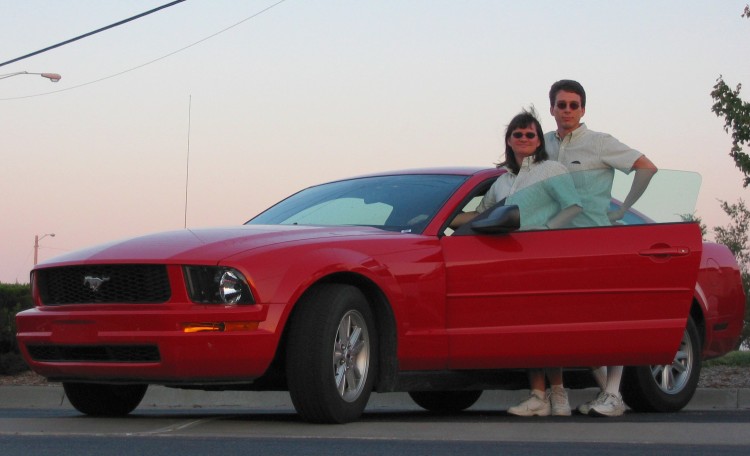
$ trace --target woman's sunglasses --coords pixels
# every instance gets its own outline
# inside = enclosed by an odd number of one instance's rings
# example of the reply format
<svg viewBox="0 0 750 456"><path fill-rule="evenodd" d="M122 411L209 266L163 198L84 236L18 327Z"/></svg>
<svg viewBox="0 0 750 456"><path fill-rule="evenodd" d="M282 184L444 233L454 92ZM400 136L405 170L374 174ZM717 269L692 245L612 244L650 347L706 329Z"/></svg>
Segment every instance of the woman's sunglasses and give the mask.
<svg viewBox="0 0 750 456"><path fill-rule="evenodd" d="M512 135L514 138L519 139L525 136L528 139L533 139L537 136L536 133L530 132L523 133L521 132L513 132Z"/></svg>

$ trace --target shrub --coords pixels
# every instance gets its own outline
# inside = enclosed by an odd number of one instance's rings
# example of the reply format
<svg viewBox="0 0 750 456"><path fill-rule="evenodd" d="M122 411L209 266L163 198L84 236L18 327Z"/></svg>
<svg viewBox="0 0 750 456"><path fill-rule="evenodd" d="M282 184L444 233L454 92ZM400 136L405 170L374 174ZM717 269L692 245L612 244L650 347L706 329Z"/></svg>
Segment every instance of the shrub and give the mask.
<svg viewBox="0 0 750 456"><path fill-rule="evenodd" d="M6 284L0 283L0 374L12 374L28 369L21 357L18 348L16 337L15 315L19 312L32 307L31 293L29 284Z"/></svg>
<svg viewBox="0 0 750 456"><path fill-rule="evenodd" d="M14 375L29 370L28 366L25 362L20 354L11 352L0 354L0 375Z"/></svg>

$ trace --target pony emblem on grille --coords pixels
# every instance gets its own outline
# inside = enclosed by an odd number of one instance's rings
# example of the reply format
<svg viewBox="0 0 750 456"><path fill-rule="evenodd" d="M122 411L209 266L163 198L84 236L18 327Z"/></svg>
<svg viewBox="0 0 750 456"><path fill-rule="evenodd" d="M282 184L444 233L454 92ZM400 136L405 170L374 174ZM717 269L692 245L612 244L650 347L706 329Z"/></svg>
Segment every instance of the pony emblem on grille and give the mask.
<svg viewBox="0 0 750 456"><path fill-rule="evenodd" d="M104 282L105 283L111 279L108 277L103 277L85 276L83 285L90 288L92 292L97 292Z"/></svg>

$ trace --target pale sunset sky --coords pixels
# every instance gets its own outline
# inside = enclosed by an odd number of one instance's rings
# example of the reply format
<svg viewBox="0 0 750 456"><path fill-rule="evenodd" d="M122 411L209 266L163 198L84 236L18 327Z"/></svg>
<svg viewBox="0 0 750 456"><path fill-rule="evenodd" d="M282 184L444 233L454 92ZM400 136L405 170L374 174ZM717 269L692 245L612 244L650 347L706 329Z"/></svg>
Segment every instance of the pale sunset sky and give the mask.
<svg viewBox="0 0 750 456"><path fill-rule="evenodd" d="M23 71L60 73L63 79L56 84L33 74L0 78L0 283L26 283L33 263L34 235L56 234L40 241L39 261L98 243L164 230L240 224L273 203L306 186L343 177L393 169L440 166L492 166L502 154L504 125L522 108L535 105L545 130L555 129L546 92L560 78L578 79L587 90L586 126L606 132L647 155L659 168L693 171L703 176L697 212L710 227L727 223L717 200L749 199L740 174L728 154L732 140L711 110L711 89L720 74L732 86L750 82L750 20L740 17L747 0L618 1L380 0L189 0L135 21L0 68L0 76ZM5 62L169 3L165 0L0 0L0 62Z"/></svg>

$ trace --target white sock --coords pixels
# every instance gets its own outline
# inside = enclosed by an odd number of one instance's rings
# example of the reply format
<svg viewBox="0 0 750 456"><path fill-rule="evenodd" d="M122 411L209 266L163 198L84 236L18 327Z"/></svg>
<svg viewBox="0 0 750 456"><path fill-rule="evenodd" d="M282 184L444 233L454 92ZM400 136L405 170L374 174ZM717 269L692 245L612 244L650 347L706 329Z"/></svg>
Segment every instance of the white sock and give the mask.
<svg viewBox="0 0 750 456"><path fill-rule="evenodd" d="M592 368L592 373L597 384L602 391L605 391L607 387L607 378L608 380L607 371L607 367L603 366L599 366L601 367Z"/></svg>
<svg viewBox="0 0 750 456"><path fill-rule="evenodd" d="M620 386L623 370L623 366L609 366L607 369L607 377L606 392L615 395L619 396L619 392Z"/></svg>

